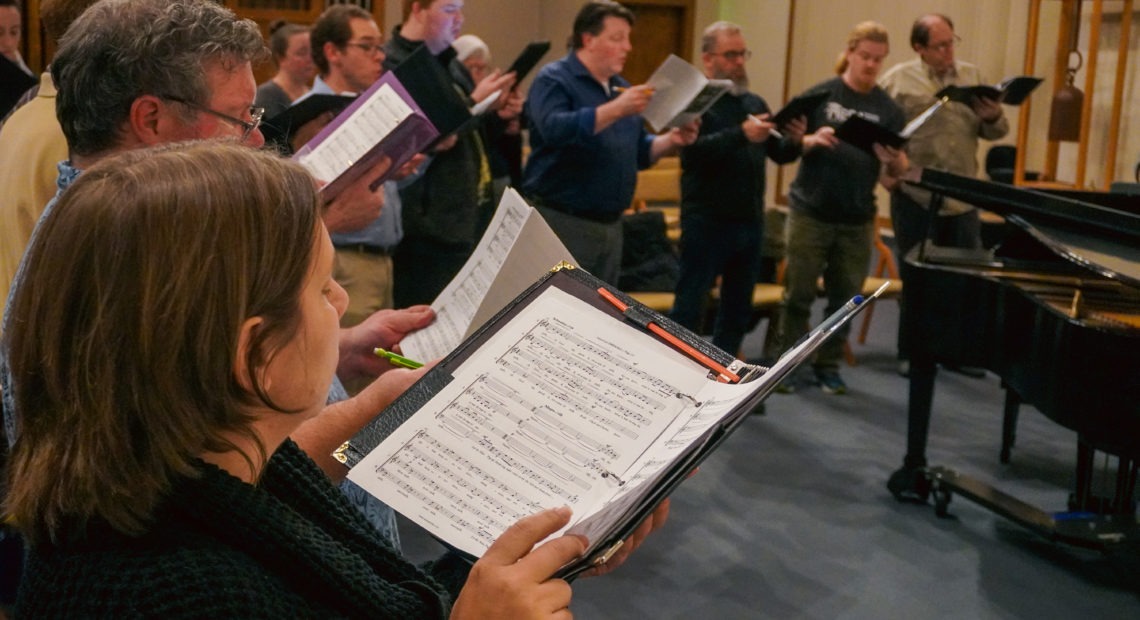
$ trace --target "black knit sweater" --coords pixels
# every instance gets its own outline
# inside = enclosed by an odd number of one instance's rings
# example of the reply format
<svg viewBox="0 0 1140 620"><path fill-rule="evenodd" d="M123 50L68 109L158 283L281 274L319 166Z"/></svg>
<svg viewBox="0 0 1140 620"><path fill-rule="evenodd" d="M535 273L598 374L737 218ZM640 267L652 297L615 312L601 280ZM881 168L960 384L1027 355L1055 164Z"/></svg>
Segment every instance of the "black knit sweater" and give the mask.
<svg viewBox="0 0 1140 620"><path fill-rule="evenodd" d="M315 465L293 442L287 440L272 458L258 486L246 484L215 467L202 462L200 478L180 480L158 510L153 525L145 535L131 538L104 526L91 527L78 544L42 545L32 551L17 602L17 617L36 618L64 617L261 618L444 618L470 567L454 556L445 556L420 571L383 542Z"/></svg>

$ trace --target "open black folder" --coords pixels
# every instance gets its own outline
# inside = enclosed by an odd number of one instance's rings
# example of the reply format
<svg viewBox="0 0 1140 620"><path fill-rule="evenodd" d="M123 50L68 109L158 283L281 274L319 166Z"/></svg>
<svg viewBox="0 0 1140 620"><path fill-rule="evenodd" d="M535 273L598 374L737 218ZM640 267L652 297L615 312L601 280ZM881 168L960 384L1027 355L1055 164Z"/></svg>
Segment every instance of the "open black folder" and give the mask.
<svg viewBox="0 0 1140 620"><path fill-rule="evenodd" d="M512 522L541 509L567 505L575 511L566 532L585 535L591 543L585 556L559 570L567 578L605 561L648 514L797 366L839 327L867 304L853 300L768 368L750 367L579 269L557 268L522 293L431 370L335 454L351 468L347 477L452 547L477 558ZM648 323L657 324L711 360L742 376L739 383L721 383L709 368L646 330ZM598 290L607 290L626 311L622 312Z"/></svg>
<svg viewBox="0 0 1140 620"><path fill-rule="evenodd" d="M1020 105L1044 79L1030 76L1015 76L993 86L987 85L962 86L950 85L942 89L936 94L936 98L946 97L950 100L970 104L973 97L994 99L1004 104L1015 106Z"/></svg>
<svg viewBox="0 0 1140 620"><path fill-rule="evenodd" d="M895 132L879 124L857 115L853 115L836 129L835 134L837 138L873 154L872 145L877 143L881 145L900 149L908 140L909 134L905 135Z"/></svg>
<svg viewBox="0 0 1140 620"><path fill-rule="evenodd" d="M260 128L267 145L272 146L289 155L294 152L292 141L305 125L327 114L334 118L355 101L355 97L335 94L312 94L279 114L262 122Z"/></svg>
<svg viewBox="0 0 1140 620"><path fill-rule="evenodd" d="M796 118L802 116L809 116L830 97L830 93L826 91L809 92L798 95L789 101L769 120L778 127L782 127Z"/></svg>

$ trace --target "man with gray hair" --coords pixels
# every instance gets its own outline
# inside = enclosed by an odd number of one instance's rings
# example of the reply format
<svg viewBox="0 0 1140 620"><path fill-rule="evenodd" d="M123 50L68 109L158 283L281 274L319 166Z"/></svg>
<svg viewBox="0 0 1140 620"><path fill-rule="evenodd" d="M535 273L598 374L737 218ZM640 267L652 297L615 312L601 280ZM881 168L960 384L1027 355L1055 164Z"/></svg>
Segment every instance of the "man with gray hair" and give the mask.
<svg viewBox="0 0 1140 620"><path fill-rule="evenodd" d="M698 330L704 301L717 276L721 276L720 301L713 333L713 343L730 354L737 355L750 320L752 291L759 275L764 222L765 158L784 164L798 157L806 120L799 117L777 131L769 119L771 110L762 98L750 92L745 64L751 56L739 25L721 20L709 26L703 33L701 58L704 71L709 78L732 80L733 89L717 100L702 117L700 137L681 150L681 260L672 318L689 329Z"/></svg>
<svg viewBox="0 0 1140 620"><path fill-rule="evenodd" d="M258 128L262 112L251 107L257 89L251 66L265 55L265 45L256 24L209 0L101 0L77 19L64 37L50 69L58 89L57 111L70 153L70 160L61 163L57 186L63 192L86 167L111 154L152 145L193 139L230 138L258 148L265 142ZM387 372L350 400L335 381L329 406L293 434L293 439L338 483L347 471L330 455L419 376ZM392 347L403 335L432 321L430 309L416 308L398 312L376 313L358 327L341 331L338 376L343 379L377 375L388 368L371 353L374 346ZM325 221L330 231L358 219L374 220L382 204L382 195L368 188L373 175L367 175L326 208ZM17 438L19 417L14 408L13 387L7 364L7 342L0 342L0 382L3 388L4 428L9 445ZM4 315L3 333L20 328L20 318ZM392 521L386 506L379 514L383 523ZM25 270L21 265L13 285L15 290Z"/></svg>
<svg viewBox="0 0 1140 620"><path fill-rule="evenodd" d="M912 25L910 44L918 57L893 67L882 76L879 84L903 110L907 119L913 119L936 102L935 94L948 85L970 86L989 83L976 66L955 59L955 50L960 40L949 17L940 13L920 16ZM934 168L969 177L976 176L979 139L996 140L1006 135L1010 126L998 101L977 97L971 104L948 102L912 135L905 148L910 161L915 165ZM900 274L905 284L912 270L905 260L906 254L930 234L935 243L948 247L981 248L981 223L977 208L955 200L946 200L931 223L928 215L931 199L929 192L902 184L891 193L891 216L898 252ZM898 337L899 373L909 375L909 347L903 327L906 321L900 318ZM984 376L984 370L965 367L954 367L950 369L972 376ZM900 312L907 313L905 285Z"/></svg>

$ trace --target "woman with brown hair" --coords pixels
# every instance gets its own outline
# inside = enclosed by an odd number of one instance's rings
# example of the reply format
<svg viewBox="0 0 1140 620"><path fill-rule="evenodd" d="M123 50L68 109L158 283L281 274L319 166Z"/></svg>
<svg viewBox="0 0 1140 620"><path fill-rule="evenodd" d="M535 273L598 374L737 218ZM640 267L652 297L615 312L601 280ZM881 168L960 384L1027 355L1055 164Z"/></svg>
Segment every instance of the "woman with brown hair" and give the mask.
<svg viewBox="0 0 1140 620"><path fill-rule="evenodd" d="M312 55L310 43L310 29L306 26L288 23L283 20L275 20L269 27L270 34L268 44L274 62L277 67L277 73L270 79L258 86L254 105L265 109L266 118L272 118L288 109L295 100L309 91L317 71Z"/></svg>
<svg viewBox="0 0 1140 620"><path fill-rule="evenodd" d="M348 298L332 278L333 250L320 216L316 189L306 170L286 160L236 144L200 142L127 152L92 165L62 196L31 242L25 277L14 292L7 340L22 431L8 460L6 513L30 542L29 560L15 611L25 617L444 617L569 617L570 586L549 576L586 548L580 537L566 536L534 546L569 521L568 508L549 510L524 519L508 530L473 567L449 554L420 569L398 556L288 436L322 408L338 360L337 328Z"/></svg>

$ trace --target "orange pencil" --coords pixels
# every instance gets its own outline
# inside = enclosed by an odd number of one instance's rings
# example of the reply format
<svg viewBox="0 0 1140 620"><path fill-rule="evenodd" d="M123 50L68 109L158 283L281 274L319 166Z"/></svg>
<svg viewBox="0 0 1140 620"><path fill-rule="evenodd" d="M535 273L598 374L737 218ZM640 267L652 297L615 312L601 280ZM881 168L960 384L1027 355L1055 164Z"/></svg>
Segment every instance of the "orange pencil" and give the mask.
<svg viewBox="0 0 1140 620"><path fill-rule="evenodd" d="M633 87L627 87L617 86L612 89L616 93L623 93ZM655 93L655 89L649 87L648 92L649 95L653 95Z"/></svg>
<svg viewBox="0 0 1140 620"><path fill-rule="evenodd" d="M723 382L739 382L739 376L730 371L690 345L684 342L654 322L648 322L647 328L655 334L681 351L719 374L718 381ZM628 306L606 289L600 287L598 291L600 295L616 307L620 312L625 312Z"/></svg>

